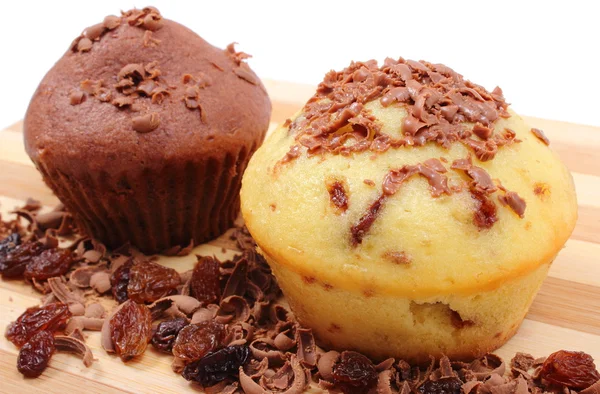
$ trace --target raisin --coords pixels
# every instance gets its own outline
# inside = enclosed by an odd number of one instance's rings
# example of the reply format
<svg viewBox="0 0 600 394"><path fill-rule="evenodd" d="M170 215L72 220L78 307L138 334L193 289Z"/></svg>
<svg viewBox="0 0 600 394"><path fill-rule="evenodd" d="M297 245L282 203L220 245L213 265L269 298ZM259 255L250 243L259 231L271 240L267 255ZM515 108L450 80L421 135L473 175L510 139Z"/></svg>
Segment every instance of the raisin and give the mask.
<svg viewBox="0 0 600 394"><path fill-rule="evenodd" d="M131 300L127 300L115 313L111 318L109 323L110 327L111 338L116 352L124 362L142 354L145 350L152 335L152 317L149 308L142 304L138 304Z"/></svg>
<svg viewBox="0 0 600 394"><path fill-rule="evenodd" d="M179 285L181 281L180 277L176 270L161 265L157 263L148 261L149 262L138 262L132 265L129 272L129 281L127 287L127 295L129 299L139 303L152 302L167 295Z"/></svg>
<svg viewBox="0 0 600 394"><path fill-rule="evenodd" d="M428 380L418 388L418 392L425 394L461 394L462 382L458 378L454 377L445 377L435 381Z"/></svg>
<svg viewBox="0 0 600 394"><path fill-rule="evenodd" d="M0 259L4 257L9 253L13 251L18 246L21 244L21 238L19 233L13 232L6 237L0 241Z"/></svg>
<svg viewBox="0 0 600 394"><path fill-rule="evenodd" d="M222 342L225 336L225 325L211 321L205 321L195 324L190 324L182 329L176 339L173 348L173 355L185 361L195 361L200 359L210 352L214 351L222 346Z"/></svg>
<svg viewBox="0 0 600 394"><path fill-rule="evenodd" d="M357 352L351 351L342 352L338 362L333 367L332 374L334 382L337 388L341 389L344 394L365 393L375 385L378 376L374 365L367 357Z"/></svg>
<svg viewBox="0 0 600 394"><path fill-rule="evenodd" d="M197 263L193 271L190 284L190 291L191 295L206 305L217 301L221 295L219 278L220 279L219 263L214 257L201 257Z"/></svg>
<svg viewBox="0 0 600 394"><path fill-rule="evenodd" d="M128 285L130 278L130 270L133 264L133 260L130 260L125 263L116 269L112 274L110 280L112 293L117 302L121 303L125 302L128 298Z"/></svg>
<svg viewBox="0 0 600 394"><path fill-rule="evenodd" d="M167 353L172 354L172 350L175 340L182 329L190 323L183 317L179 317L174 319L161 322L158 326L156 331L153 336L151 342L154 347L158 350Z"/></svg>
<svg viewBox="0 0 600 394"><path fill-rule="evenodd" d="M15 278L23 276L24 273L28 264L32 259L34 257L40 254L44 250L44 246L38 242L26 242L10 250L4 255L0 255L0 270L4 278Z"/></svg>
<svg viewBox="0 0 600 394"><path fill-rule="evenodd" d="M33 257L28 263L24 272L25 279L35 279L42 280L62 275L67 272L73 262L73 258L70 250L66 249L46 249L37 256Z"/></svg>
<svg viewBox="0 0 600 394"><path fill-rule="evenodd" d="M41 331L55 332L65 327L67 322L71 316L68 305L58 302L56 303L51 303L42 307L35 307L29 308L14 322L10 324L5 334L6 338L18 347L23 346L32 336Z"/></svg>
<svg viewBox="0 0 600 394"><path fill-rule="evenodd" d="M52 355L55 351L55 347L53 334L48 331L40 331L30 338L28 342L20 349L17 360L17 368L20 373L27 377L32 378L39 377L46 368Z"/></svg>
<svg viewBox="0 0 600 394"><path fill-rule="evenodd" d="M195 381L206 387L212 386L228 378L233 378L237 377L240 367L246 364L249 359L249 347L246 345L233 345L208 354L202 358L187 365L184 369L182 375L188 381Z"/></svg>
<svg viewBox="0 0 600 394"><path fill-rule="evenodd" d="M545 361L540 372L540 377L550 383L556 385L565 386L574 389L582 390L590 386L600 379L600 373L598 372L591 356L583 352L568 351L563 350L550 354Z"/></svg>

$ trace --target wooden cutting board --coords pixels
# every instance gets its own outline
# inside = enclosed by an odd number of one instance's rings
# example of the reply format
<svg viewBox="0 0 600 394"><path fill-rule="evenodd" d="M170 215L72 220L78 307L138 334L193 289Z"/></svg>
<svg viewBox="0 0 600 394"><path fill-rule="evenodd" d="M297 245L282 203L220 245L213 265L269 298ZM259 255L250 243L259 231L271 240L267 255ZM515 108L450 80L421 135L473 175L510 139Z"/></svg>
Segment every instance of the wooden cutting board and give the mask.
<svg viewBox="0 0 600 394"><path fill-rule="evenodd" d="M543 129L552 142L551 146L561 157L573 174L577 190L579 205L579 219L573 235L553 264L549 274L518 333L496 353L509 360L517 351L529 352L536 356L543 356L560 349L581 350L591 354L600 367L600 154L600 128L534 118L525 118L532 126ZM160 354L150 347L143 357L124 365L119 358L107 354L100 348L99 333L89 332L88 342L98 360L88 370L76 356L63 353L56 354L45 373L39 379L24 379L16 370L17 349L1 335L0 342L0 393L52 392L61 393L85 391L89 393L128 392L169 392L194 391L186 381L172 372L170 366L171 358ZM23 148L22 122L0 131L0 210L3 214L22 204L27 197L34 197L47 207L53 207L58 201L43 183L40 176L25 153ZM315 87L281 82L265 81L273 103L272 128L297 111L312 93ZM6 325L17 318L27 307L38 304L40 295L19 281L0 281L0 329L3 333ZM183 257L163 257L160 261L181 271L191 268L196 259L193 255ZM194 250L195 254L224 255L221 246L203 245ZM231 256L232 252L228 250L225 255Z"/></svg>

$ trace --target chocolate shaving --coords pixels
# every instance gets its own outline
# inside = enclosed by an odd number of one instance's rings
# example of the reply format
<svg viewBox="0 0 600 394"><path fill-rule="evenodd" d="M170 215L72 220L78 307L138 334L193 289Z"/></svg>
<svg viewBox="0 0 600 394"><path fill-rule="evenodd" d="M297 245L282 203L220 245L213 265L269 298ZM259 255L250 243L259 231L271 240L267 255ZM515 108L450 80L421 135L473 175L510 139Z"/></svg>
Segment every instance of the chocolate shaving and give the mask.
<svg viewBox="0 0 600 394"><path fill-rule="evenodd" d="M132 126L134 130L140 133L147 133L152 131L156 129L160 124L160 119L158 114L154 112L143 115L137 116L132 118Z"/></svg>
<svg viewBox="0 0 600 394"><path fill-rule="evenodd" d="M99 303L97 301L86 306L85 311L85 317L92 318L100 319L104 317L105 313L105 308Z"/></svg>
<svg viewBox="0 0 600 394"><path fill-rule="evenodd" d="M496 211L496 205L487 197L498 189L487 172L483 168L477 167L472 164L470 156L464 159L458 159L453 162L451 168L464 171L473 181L469 185L472 198L475 200L474 223L480 229L490 229L497 220Z"/></svg>
<svg viewBox="0 0 600 394"><path fill-rule="evenodd" d="M69 103L72 105L76 105L80 104L85 101L85 93L79 90L74 90L70 92L69 97Z"/></svg>
<svg viewBox="0 0 600 394"><path fill-rule="evenodd" d="M185 256L189 254L194 248L194 242L192 238L189 243L184 247L180 245L177 245L170 248L162 252L163 255L170 256Z"/></svg>
<svg viewBox="0 0 600 394"><path fill-rule="evenodd" d="M108 30L113 30L118 27L121 23L121 18L114 15L109 15L104 18L103 22L103 26Z"/></svg>
<svg viewBox="0 0 600 394"><path fill-rule="evenodd" d="M66 212L55 211L51 211L43 214L39 214L35 216L35 220L38 226L41 230L52 229L57 229L60 225L66 215Z"/></svg>
<svg viewBox="0 0 600 394"><path fill-rule="evenodd" d="M186 315L192 315L195 311L201 307L201 303L196 299L192 297L188 296L180 295L174 295L159 299L148 307L152 310L156 306L164 302L170 302L180 311Z"/></svg>
<svg viewBox="0 0 600 394"><path fill-rule="evenodd" d="M106 29L102 22L98 24L89 27L84 30L83 35L93 41L97 41L102 35L105 31Z"/></svg>
<svg viewBox="0 0 600 394"><path fill-rule="evenodd" d="M278 350L272 340L265 338L260 339L255 339L250 345L250 350L252 354L255 358L260 360L264 358L268 359L270 365L280 365L284 362L286 358L283 352Z"/></svg>
<svg viewBox="0 0 600 394"><path fill-rule="evenodd" d="M222 295L222 299L226 298L233 295L243 295L246 290L247 284L246 285L247 278L249 255L250 257L250 252L246 251L236 262L234 269L231 273L227 281L224 289Z"/></svg>
<svg viewBox="0 0 600 394"><path fill-rule="evenodd" d="M328 381L332 381L333 377L332 373L334 364L336 363L340 355L340 353L336 351L329 351L319 356L317 364L318 372L322 378Z"/></svg>
<svg viewBox="0 0 600 394"><path fill-rule="evenodd" d="M123 16L127 21L129 25L139 27L148 30L152 31L156 31L162 28L163 24L162 17L159 11L154 7L148 6L150 7L145 7L141 10L135 9L122 13Z"/></svg>
<svg viewBox="0 0 600 394"><path fill-rule="evenodd" d="M83 304L85 301L82 296L70 290L63 279L59 277L48 278L48 285L53 294L59 301L68 305L71 304Z"/></svg>
<svg viewBox="0 0 600 394"><path fill-rule="evenodd" d="M206 307L202 307L196 310L193 314L191 320L191 324L201 323L200 322L213 320L216 316L220 308L214 304L210 304Z"/></svg>
<svg viewBox="0 0 600 394"><path fill-rule="evenodd" d="M235 44L238 44L234 42L235 43L230 43L226 48L226 52L229 56L235 63L235 64L239 66L245 59L250 58L253 56L243 52L237 52L235 49ZM219 67L215 63L215 67L219 68L219 69L223 70L223 69Z"/></svg>
<svg viewBox="0 0 600 394"><path fill-rule="evenodd" d="M58 335L54 337L55 346L58 351L73 353L81 357L84 365L89 368L92 364L94 360L92 352L90 348L82 341L73 337L67 336Z"/></svg>
<svg viewBox="0 0 600 394"><path fill-rule="evenodd" d="M374 201L368 209L366 213L362 216L356 224L351 227L351 242L353 246L357 246L357 245L362 243L363 238L369 230L377 217L385 199L385 195L382 194L378 199Z"/></svg>
<svg viewBox="0 0 600 394"><path fill-rule="evenodd" d="M70 335L77 330L84 331L82 330L101 331L104 323L105 319L81 316L73 316L69 321L65 330L66 335Z"/></svg>
<svg viewBox="0 0 600 394"><path fill-rule="evenodd" d="M137 85L144 80L145 76L145 72L144 68L142 64L131 63L124 66L118 73L117 77L119 81L126 80L132 81L134 85Z"/></svg>
<svg viewBox="0 0 600 394"><path fill-rule="evenodd" d="M299 328L301 329L296 330L296 340L298 348L297 353L298 359L302 365L308 368L312 368L316 366L317 362L316 346L313 334L311 329Z"/></svg>
<svg viewBox="0 0 600 394"><path fill-rule="evenodd" d="M240 322L229 325L229 333L227 339L223 342L228 344L228 346L240 345L244 345L249 343L253 340L254 336L254 327L250 323L244 322Z"/></svg>
<svg viewBox="0 0 600 394"><path fill-rule="evenodd" d="M223 324L237 322L247 322L250 316L250 309L247 301L243 297L235 295L222 299L215 321Z"/></svg>
<svg viewBox="0 0 600 394"><path fill-rule="evenodd" d="M241 79L253 85L259 85L259 81L249 68L245 63L242 63L242 65L237 67L233 69L233 72Z"/></svg>
<svg viewBox="0 0 600 394"><path fill-rule="evenodd" d="M307 378L306 374L301 365L295 356L292 356L290 362L291 369L293 374L293 378L290 385L279 392L286 394L298 394L303 393L309 382ZM240 367L239 374L239 378L240 384L245 393L250 394L260 393L262 394L267 393L266 388L252 380L244 371L242 367Z"/></svg>
<svg viewBox="0 0 600 394"><path fill-rule="evenodd" d="M290 330L285 330L285 331L278 333L276 337L274 339L274 344L277 348L278 349L282 351L286 351L290 349L296 345L296 341L291 337L289 336Z"/></svg>
<svg viewBox="0 0 600 394"><path fill-rule="evenodd" d="M497 189L490 176L483 168L472 165L471 157L470 156L465 159L458 159L453 162L451 168L464 171L473 181L470 186L471 190L483 194L490 194L496 191Z"/></svg>
<svg viewBox="0 0 600 394"><path fill-rule="evenodd" d="M82 53L90 51L92 47L92 41L88 38L84 37L80 37L80 38L76 40L76 44L74 48L77 52Z"/></svg>
<svg viewBox="0 0 600 394"><path fill-rule="evenodd" d="M100 294L107 293L110 289L111 291L110 274L105 270L104 270L93 273L90 278L90 286Z"/></svg>
<svg viewBox="0 0 600 394"><path fill-rule="evenodd" d="M546 145L548 145L550 144L550 140L546 137L545 133L540 129L535 128L531 128L531 132L541 141Z"/></svg>
<svg viewBox="0 0 600 394"><path fill-rule="evenodd" d="M95 266L85 266L78 268L71 272L69 279L69 283L77 287L82 288L87 288L91 286L90 282L91 278L94 274L102 271L107 269L105 265L99 265Z"/></svg>
<svg viewBox="0 0 600 394"><path fill-rule="evenodd" d="M151 102L154 104L160 104L171 94L165 89L160 87L156 87L151 93Z"/></svg>
<svg viewBox="0 0 600 394"><path fill-rule="evenodd" d="M521 218L523 218L526 207L526 203L524 199L519 196L516 192L509 191L506 194L498 196L498 199L503 205L508 206Z"/></svg>

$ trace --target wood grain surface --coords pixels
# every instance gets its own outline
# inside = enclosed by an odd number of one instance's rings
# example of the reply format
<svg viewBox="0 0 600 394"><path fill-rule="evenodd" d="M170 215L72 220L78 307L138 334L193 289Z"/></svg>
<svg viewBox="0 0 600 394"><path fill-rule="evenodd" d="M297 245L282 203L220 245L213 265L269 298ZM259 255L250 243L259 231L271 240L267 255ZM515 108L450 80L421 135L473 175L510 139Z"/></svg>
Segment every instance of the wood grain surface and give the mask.
<svg viewBox="0 0 600 394"><path fill-rule="evenodd" d="M535 357L545 355L560 349L581 350L591 354L600 365L600 155L600 128L535 118L526 118L529 124L543 130L551 141L551 146L560 156L572 172L578 194L579 220L572 236L553 264L549 274L517 334L495 353L509 359L517 351L531 352ZM54 356L47 371L38 379L24 379L16 370L17 349L1 335L0 342L0 393L27 393L42 392L63 393L72 392L103 393L115 392L158 393L194 391L186 381L172 372L170 366L171 358L163 356L149 347L144 356L126 365L117 357L105 353L100 347L99 333L87 332L89 336L87 340L97 360L91 368L85 368L78 357L60 352ZM20 205L29 197L34 197L48 208L59 202L47 187L25 153L23 148L22 121L0 131L0 211L3 215ZM314 91L313 86L271 81L265 81L273 103L272 128L298 110ZM20 282L0 280L0 328L3 332L7 324L15 319L28 307L39 303L40 294ZM193 256L161 258L161 262L182 271L191 268L195 260ZM195 250L196 254L222 256L221 246L202 245ZM233 253L226 250L225 255L229 256Z"/></svg>

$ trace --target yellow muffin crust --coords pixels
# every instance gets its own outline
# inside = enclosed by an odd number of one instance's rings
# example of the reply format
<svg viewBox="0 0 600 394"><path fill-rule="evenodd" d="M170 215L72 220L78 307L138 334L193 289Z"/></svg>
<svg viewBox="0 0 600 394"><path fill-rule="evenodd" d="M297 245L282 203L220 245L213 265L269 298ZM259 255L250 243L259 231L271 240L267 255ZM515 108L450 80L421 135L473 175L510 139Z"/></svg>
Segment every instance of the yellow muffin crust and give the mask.
<svg viewBox="0 0 600 394"><path fill-rule="evenodd" d="M263 251L294 313L302 324L312 328L320 345L326 348L357 350L379 361L391 356L422 364L428 363L430 355L438 358L444 355L457 360L471 360L499 347L516 332L548 271L550 264L543 264L530 273L507 281L495 290L478 292L468 295L446 295L421 298L376 294L371 295L335 287L302 275L275 261Z"/></svg>

